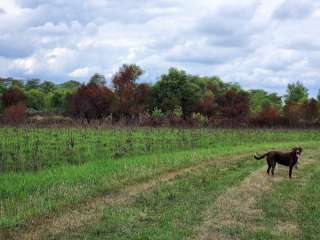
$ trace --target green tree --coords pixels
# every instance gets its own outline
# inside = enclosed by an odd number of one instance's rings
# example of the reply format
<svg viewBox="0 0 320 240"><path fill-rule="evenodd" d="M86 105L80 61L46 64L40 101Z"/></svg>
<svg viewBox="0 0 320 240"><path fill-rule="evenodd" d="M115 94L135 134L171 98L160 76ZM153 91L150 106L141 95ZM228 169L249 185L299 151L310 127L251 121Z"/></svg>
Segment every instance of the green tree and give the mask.
<svg viewBox="0 0 320 240"><path fill-rule="evenodd" d="M24 88L24 84L23 80L12 79L11 84L11 86L16 87L23 89Z"/></svg>
<svg viewBox="0 0 320 240"><path fill-rule="evenodd" d="M162 75L160 79L153 87L151 92L152 100L152 108L156 107L160 108L164 112L172 112L177 106L181 106L184 114L185 115L191 114L192 108L194 104L198 102L201 96L201 89L198 84L194 83L194 76L190 76L184 71L179 70L175 68L170 68L167 74Z"/></svg>
<svg viewBox="0 0 320 240"><path fill-rule="evenodd" d="M27 107L39 111L43 111L45 106L45 94L38 89L32 89L26 92L27 96Z"/></svg>
<svg viewBox="0 0 320 240"><path fill-rule="evenodd" d="M89 83L95 84L99 86L104 86L106 83L106 79L104 75L97 73L95 73L90 79Z"/></svg>
<svg viewBox="0 0 320 240"><path fill-rule="evenodd" d="M44 92L46 94L47 94L54 91L56 87L54 83L50 81L44 81L44 82L39 85L41 86L39 86L43 93Z"/></svg>
<svg viewBox="0 0 320 240"><path fill-rule="evenodd" d="M71 92L61 90L57 90L52 94L51 101L51 108L55 111L60 112L64 112L66 108L66 98L68 94L71 94Z"/></svg>
<svg viewBox="0 0 320 240"><path fill-rule="evenodd" d="M25 89L28 91L32 89L36 89L39 88L41 80L40 82L40 79L32 79L30 80L29 80L26 82Z"/></svg>
<svg viewBox="0 0 320 240"><path fill-rule="evenodd" d="M0 97L6 90L5 86L4 86L0 84Z"/></svg>
<svg viewBox="0 0 320 240"><path fill-rule="evenodd" d="M287 93L285 96L285 102L286 104L297 103L301 103L301 104L308 100L308 90L299 80L298 82L290 84L289 83L287 89Z"/></svg>
<svg viewBox="0 0 320 240"><path fill-rule="evenodd" d="M68 81L63 83L59 85L59 88L67 90L71 90L74 91L78 89L81 85L82 84L74 80L70 80Z"/></svg>
<svg viewBox="0 0 320 240"><path fill-rule="evenodd" d="M250 109L251 113L256 114L262 111L262 109L266 108L266 106L275 108L279 111L281 110L282 106L282 102L281 97L280 97L275 93L269 93L263 90L258 89L254 89L249 91L250 101Z"/></svg>

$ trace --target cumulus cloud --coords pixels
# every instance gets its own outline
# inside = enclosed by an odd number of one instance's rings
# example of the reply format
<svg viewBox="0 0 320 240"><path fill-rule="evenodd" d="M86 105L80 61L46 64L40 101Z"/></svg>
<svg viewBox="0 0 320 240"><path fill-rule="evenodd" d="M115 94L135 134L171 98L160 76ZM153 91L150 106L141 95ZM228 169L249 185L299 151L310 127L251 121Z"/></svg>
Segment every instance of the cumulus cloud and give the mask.
<svg viewBox="0 0 320 240"><path fill-rule="evenodd" d="M320 7L317 0L245 0L236 2L231 0L202 1L186 0L157 0L153 1L141 0L83 0L0 0L0 75L27 78L35 77L59 82L72 79L83 81L88 80L91 74L98 72L110 77L123 63L136 63L146 70L141 81L153 82L172 65L192 73L202 75L218 75L226 81L238 82L247 88L263 88L283 93L288 83L299 80L310 88L313 95L320 87L319 33Z"/></svg>
<svg viewBox="0 0 320 240"><path fill-rule="evenodd" d="M296 18L299 19L307 17L314 11L317 4L318 6L317 1L307 0L286 0L274 11L274 15L276 18L283 19L292 19Z"/></svg>

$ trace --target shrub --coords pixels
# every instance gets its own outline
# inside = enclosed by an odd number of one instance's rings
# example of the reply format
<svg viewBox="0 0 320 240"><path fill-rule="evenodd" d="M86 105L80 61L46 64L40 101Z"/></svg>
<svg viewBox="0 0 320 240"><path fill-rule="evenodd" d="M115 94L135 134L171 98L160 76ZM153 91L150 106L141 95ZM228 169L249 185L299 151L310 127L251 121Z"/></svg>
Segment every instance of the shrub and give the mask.
<svg viewBox="0 0 320 240"><path fill-rule="evenodd" d="M153 125L160 125L163 120L165 115L162 111L162 110L156 107L153 110L151 115L153 123L155 124Z"/></svg>
<svg viewBox="0 0 320 240"><path fill-rule="evenodd" d="M69 112L72 116L76 117L85 118L89 122L93 119L101 119L106 116L112 113L112 106L114 98L113 92L109 89L107 87L91 83L87 84L89 85L84 85L79 88L76 92L69 97Z"/></svg>
<svg viewBox="0 0 320 240"><path fill-rule="evenodd" d="M4 116L7 121L15 123L19 123L23 121L25 119L26 115L26 107L25 103L21 102L20 102L15 105L13 105L9 106L4 109Z"/></svg>
<svg viewBox="0 0 320 240"><path fill-rule="evenodd" d="M10 107L11 106L16 105L21 102L23 102L23 104L26 100L26 96L22 90L20 88L16 87L12 87L8 89L8 90L3 93L2 98L2 104L4 108Z"/></svg>
<svg viewBox="0 0 320 240"><path fill-rule="evenodd" d="M208 122L208 117L205 116L200 113L192 113L191 116L192 124L199 127L203 126L207 126L209 121Z"/></svg>

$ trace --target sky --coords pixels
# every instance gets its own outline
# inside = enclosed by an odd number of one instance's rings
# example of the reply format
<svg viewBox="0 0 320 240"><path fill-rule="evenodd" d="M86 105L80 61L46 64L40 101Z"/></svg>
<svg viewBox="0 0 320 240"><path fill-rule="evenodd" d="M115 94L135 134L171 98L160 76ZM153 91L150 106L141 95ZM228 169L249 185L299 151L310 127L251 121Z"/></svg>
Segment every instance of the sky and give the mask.
<svg viewBox="0 0 320 240"><path fill-rule="evenodd" d="M110 79L123 63L134 63L146 70L140 81L153 83L171 67L176 67L192 74L203 76L218 76L226 82L238 82L246 89L260 88L284 95L288 83L300 81L308 88L311 96L315 96L320 88L320 0L244 0L238 1L228 0L85 0L0 0L0 76L25 79L38 78L58 83L72 79L86 82L96 71Z"/></svg>

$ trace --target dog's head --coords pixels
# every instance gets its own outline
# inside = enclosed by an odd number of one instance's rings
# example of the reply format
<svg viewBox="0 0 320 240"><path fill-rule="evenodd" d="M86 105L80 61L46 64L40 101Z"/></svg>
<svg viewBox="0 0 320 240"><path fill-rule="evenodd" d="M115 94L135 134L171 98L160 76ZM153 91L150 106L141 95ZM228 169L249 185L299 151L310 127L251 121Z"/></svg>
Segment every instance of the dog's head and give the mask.
<svg viewBox="0 0 320 240"><path fill-rule="evenodd" d="M300 155L301 156L303 150L300 146L298 147L294 147L292 150L296 155L299 160Z"/></svg>

